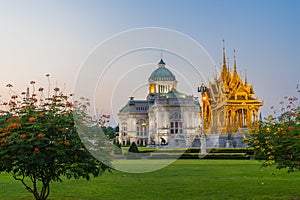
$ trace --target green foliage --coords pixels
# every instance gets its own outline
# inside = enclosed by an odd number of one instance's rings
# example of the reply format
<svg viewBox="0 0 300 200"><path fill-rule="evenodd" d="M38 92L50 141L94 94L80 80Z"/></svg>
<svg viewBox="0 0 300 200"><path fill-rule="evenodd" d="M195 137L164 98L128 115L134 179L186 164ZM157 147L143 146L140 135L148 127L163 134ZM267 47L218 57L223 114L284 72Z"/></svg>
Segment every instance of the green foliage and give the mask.
<svg viewBox="0 0 300 200"><path fill-rule="evenodd" d="M208 150L208 154L204 156L200 154L201 150L200 148L175 148L161 149L151 148L139 147L139 152L138 154L139 158L144 157L142 158L153 159L235 159L233 160L240 159L248 159L248 160L252 157L254 152L252 148L213 148Z"/></svg>
<svg viewBox="0 0 300 200"><path fill-rule="evenodd" d="M128 150L127 157L129 159L140 159L141 157L140 153L139 155L139 150L135 142L132 142L132 143Z"/></svg>
<svg viewBox="0 0 300 200"><path fill-rule="evenodd" d="M105 135L107 135L109 139L111 139L115 138L116 134L116 128L114 128L110 126L106 127L106 126L102 127L101 127Z"/></svg>
<svg viewBox="0 0 300 200"><path fill-rule="evenodd" d="M254 151L253 153L253 148L214 148L210 149L207 149L207 152L212 153L245 153L249 155L253 155ZM189 148L184 152L189 153L198 153L202 150L199 148Z"/></svg>
<svg viewBox="0 0 300 200"><path fill-rule="evenodd" d="M129 148L128 152L137 153L139 153L139 150L135 142L133 142Z"/></svg>
<svg viewBox="0 0 300 200"><path fill-rule="evenodd" d="M298 100L299 99L294 97L290 98L285 97L286 102L280 102L282 107L280 111L282 113L276 118L270 115L266 121L261 123L258 130L255 132L248 138L246 140L250 146L254 147L255 157L259 159L264 160L263 165L264 166L276 165L278 169L287 168L290 172L300 169L300 108Z"/></svg>
<svg viewBox="0 0 300 200"><path fill-rule="evenodd" d="M109 168L108 166L94 158L84 146L77 132L74 119L79 119L87 121L88 117L83 111L77 112L70 101L72 95L68 96L58 93L59 89L55 88L55 92L53 96L47 98L43 98L43 89L39 88L39 95L41 98L37 99L37 94L33 94L29 97L27 96L17 101L18 96L14 95L8 104L8 111L3 111L0 120L0 172L4 172L11 173L15 180L21 181L25 188L34 195L35 199L47 199L50 193L50 183L53 181L62 181L61 176L65 176L68 178L81 178L90 179L90 175L99 176L104 170ZM40 190L37 185L41 185Z"/></svg>
<svg viewBox="0 0 300 200"><path fill-rule="evenodd" d="M144 147L140 147L139 150L140 153L149 153L153 152L157 150L156 148L152 148Z"/></svg>
<svg viewBox="0 0 300 200"><path fill-rule="evenodd" d="M245 153L209 153L203 157L198 153L185 153L181 154L175 153L161 153L157 152L159 153L152 153L149 157L148 155L148 159L220 159L227 160L225 159L235 160L249 160L249 155L248 155Z"/></svg>

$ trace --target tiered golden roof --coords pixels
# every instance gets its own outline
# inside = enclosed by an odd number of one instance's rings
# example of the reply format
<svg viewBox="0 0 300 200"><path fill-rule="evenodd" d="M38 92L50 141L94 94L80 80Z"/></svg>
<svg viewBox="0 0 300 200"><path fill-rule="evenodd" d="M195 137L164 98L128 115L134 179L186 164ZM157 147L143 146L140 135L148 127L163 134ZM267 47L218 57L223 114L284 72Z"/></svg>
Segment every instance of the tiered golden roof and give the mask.
<svg viewBox="0 0 300 200"><path fill-rule="evenodd" d="M210 82L202 94L203 115L204 125L204 130L206 134L234 134L238 132L239 128L246 128L251 131L257 127L259 108L265 103L259 101L254 92L253 86L248 84L247 78L245 75L245 80L243 81L237 71L235 50L234 53L234 71L230 73L230 69L226 61L225 52L225 48L223 45L223 62L221 72L218 78L216 75L213 82Z"/></svg>

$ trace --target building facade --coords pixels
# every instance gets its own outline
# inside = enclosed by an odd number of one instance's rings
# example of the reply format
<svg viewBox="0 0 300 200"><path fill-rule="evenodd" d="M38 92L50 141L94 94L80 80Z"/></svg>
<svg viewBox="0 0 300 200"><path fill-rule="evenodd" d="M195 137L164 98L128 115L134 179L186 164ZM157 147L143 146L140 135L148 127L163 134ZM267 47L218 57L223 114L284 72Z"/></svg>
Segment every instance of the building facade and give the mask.
<svg viewBox="0 0 300 200"><path fill-rule="evenodd" d="M200 104L194 96L181 93L177 91L177 81L174 75L166 66L163 60L161 58L157 68L153 71L148 80L148 94L146 100L136 100L132 96L125 106L118 112L119 124L119 142L124 145L134 142L139 145L168 145L174 147L183 147L190 146L195 138L200 134L200 127L201 123L200 118Z"/></svg>

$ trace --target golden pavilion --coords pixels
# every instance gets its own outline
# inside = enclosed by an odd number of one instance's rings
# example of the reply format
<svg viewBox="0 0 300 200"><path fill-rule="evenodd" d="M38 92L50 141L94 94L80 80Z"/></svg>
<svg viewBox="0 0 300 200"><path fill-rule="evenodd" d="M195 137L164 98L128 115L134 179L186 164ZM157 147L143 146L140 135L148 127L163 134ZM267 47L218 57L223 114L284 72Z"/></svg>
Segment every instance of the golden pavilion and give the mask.
<svg viewBox="0 0 300 200"><path fill-rule="evenodd" d="M203 85L199 89L202 95L202 114L205 134L235 134L242 130L246 129L249 133L256 128L259 120L259 109L264 103L263 101L259 101L254 92L253 86L248 84L246 73L244 81L237 71L236 54L234 50L234 66L233 73L226 60L225 51L225 47L223 43L223 62L221 68L220 74L214 76L214 80L209 82L207 86Z"/></svg>

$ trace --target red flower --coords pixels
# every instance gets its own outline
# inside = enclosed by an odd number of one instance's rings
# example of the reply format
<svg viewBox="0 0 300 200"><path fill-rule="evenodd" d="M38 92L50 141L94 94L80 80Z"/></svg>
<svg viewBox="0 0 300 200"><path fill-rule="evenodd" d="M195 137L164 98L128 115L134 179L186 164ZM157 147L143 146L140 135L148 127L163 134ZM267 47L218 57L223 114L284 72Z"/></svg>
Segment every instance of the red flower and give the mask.
<svg viewBox="0 0 300 200"><path fill-rule="evenodd" d="M64 144L64 145L68 147L70 146L70 143L66 141L62 143Z"/></svg>
<svg viewBox="0 0 300 200"><path fill-rule="evenodd" d="M35 122L35 118L33 117L31 117L28 119L31 124L34 120Z"/></svg>
<svg viewBox="0 0 300 200"><path fill-rule="evenodd" d="M61 128L62 134L66 133L66 128L62 128L62 130Z"/></svg>
<svg viewBox="0 0 300 200"><path fill-rule="evenodd" d="M19 116L12 116L11 118L18 120L19 120Z"/></svg>
<svg viewBox="0 0 300 200"><path fill-rule="evenodd" d="M41 134L41 133L37 135L37 138L44 138L44 134Z"/></svg>
<svg viewBox="0 0 300 200"><path fill-rule="evenodd" d="M40 152L39 148L34 148L34 152L36 153L40 153Z"/></svg>
<svg viewBox="0 0 300 200"><path fill-rule="evenodd" d="M72 103L68 102L66 103L66 107L70 108L74 105Z"/></svg>
<svg viewBox="0 0 300 200"><path fill-rule="evenodd" d="M26 135L24 134L20 135L19 137L22 139L26 138Z"/></svg>
<svg viewBox="0 0 300 200"><path fill-rule="evenodd" d="M19 127L19 125L15 123L13 123L9 125L9 130L11 130L11 129Z"/></svg>

